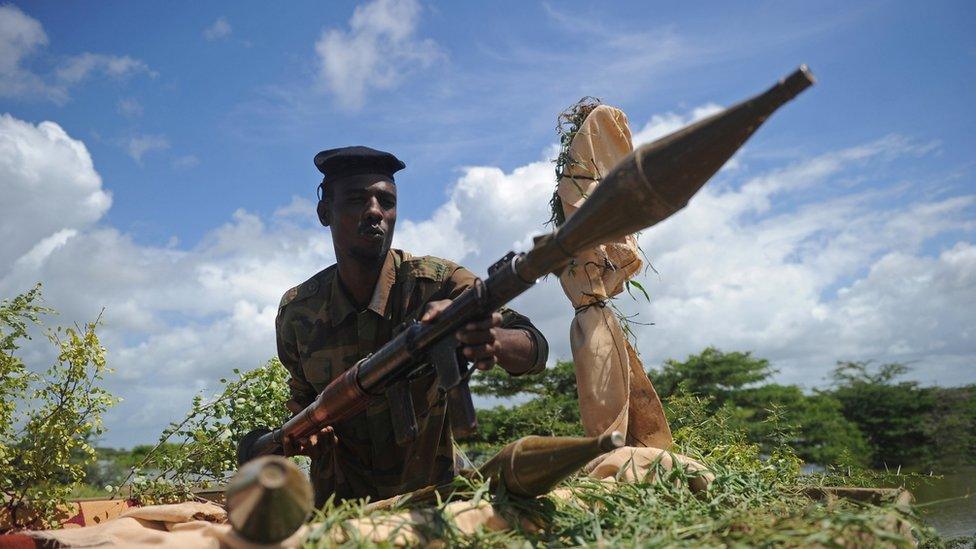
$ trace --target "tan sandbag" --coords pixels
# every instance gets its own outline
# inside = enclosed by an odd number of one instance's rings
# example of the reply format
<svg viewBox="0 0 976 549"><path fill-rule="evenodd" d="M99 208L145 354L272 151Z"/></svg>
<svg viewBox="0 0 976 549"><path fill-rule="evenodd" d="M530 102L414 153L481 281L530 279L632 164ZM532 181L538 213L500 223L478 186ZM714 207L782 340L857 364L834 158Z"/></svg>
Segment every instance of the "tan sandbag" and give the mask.
<svg viewBox="0 0 976 549"><path fill-rule="evenodd" d="M616 316L606 305L607 300L623 292L626 281L639 272L642 266L636 238L628 236L580 253L560 277L561 286L577 312L570 327L570 340L576 372L581 419L586 435L595 436L617 430L626 433L627 445L666 448L672 444L671 433L660 401L636 353L631 347ZM601 104L592 110L581 125L569 148L569 154L573 161L564 168L564 174L558 183L557 192L565 217L570 218L599 184L600 180L634 148L626 116L621 110Z"/></svg>
<svg viewBox="0 0 976 549"><path fill-rule="evenodd" d="M694 492L706 489L715 477L702 463L681 454L675 454L662 449L645 447L623 447L596 458L582 469L589 477L608 482L647 482L655 480L658 468L669 472L675 466L675 462L688 473L696 473L689 478L689 488Z"/></svg>
<svg viewBox="0 0 976 549"><path fill-rule="evenodd" d="M224 508L213 503L193 502L185 502L176 504L157 505L137 507L130 509L122 514L121 517L129 517L144 521L156 522L166 524L174 524L190 522L199 520L214 523L225 523L227 519L227 514Z"/></svg>
<svg viewBox="0 0 976 549"><path fill-rule="evenodd" d="M627 445L657 448L669 448L673 442L669 425L665 415L661 401L644 369L643 364L630 342L624 336L630 370L630 379L628 415Z"/></svg>
<svg viewBox="0 0 976 549"><path fill-rule="evenodd" d="M591 307L576 314L570 326L570 340L574 360L581 417L586 436L595 436L614 431L628 433L629 405L627 398L630 388L628 357L624 339L618 335L621 331L618 321L612 310L602 307Z"/></svg>
<svg viewBox="0 0 976 549"><path fill-rule="evenodd" d="M346 543L352 541L364 541L376 543L386 542L398 546L411 546L430 542L441 538L440 534L445 520L450 521L460 534L471 535L480 530L487 531L500 531L512 529L511 522L486 501L482 500L477 503L467 500L448 503L442 509L424 508L384 515L369 516L346 521L337 529L333 531L332 539L337 543ZM520 518L520 525L523 530L531 532L539 530L537 526L526 518Z"/></svg>
<svg viewBox="0 0 976 549"><path fill-rule="evenodd" d="M105 521L99 524L77 528L27 532L34 538L55 541L67 547L86 547L97 546L120 547L220 547L220 542L211 534L210 527L226 520L226 514L222 507L208 503L187 502L178 504L149 506L130 509L117 518ZM172 531L176 527L178 533Z"/></svg>
<svg viewBox="0 0 976 549"><path fill-rule="evenodd" d="M141 547L177 548L186 547L216 548L220 546L217 539L206 534L208 528L211 524L204 521L194 521L189 529L176 533L171 532L166 524L149 521L144 521L131 517L120 517L96 525L67 529L24 532L32 537L47 541L53 541L64 547Z"/></svg>
<svg viewBox="0 0 976 549"><path fill-rule="evenodd" d="M239 538L226 523L226 513L222 507L209 503L185 502L180 504L149 506L130 509L121 516L95 525L76 528L24 532L34 538L54 542L66 547L122 547L189 548L212 548L229 547L235 549L249 549L261 547L291 548L300 546L309 528L304 527L283 542L273 545L256 545Z"/></svg>

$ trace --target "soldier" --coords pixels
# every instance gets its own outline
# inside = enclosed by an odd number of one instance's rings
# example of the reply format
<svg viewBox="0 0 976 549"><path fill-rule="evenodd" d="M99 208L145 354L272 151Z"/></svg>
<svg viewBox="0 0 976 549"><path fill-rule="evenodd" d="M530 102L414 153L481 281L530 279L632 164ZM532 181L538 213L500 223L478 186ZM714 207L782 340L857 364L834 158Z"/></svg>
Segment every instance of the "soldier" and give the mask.
<svg viewBox="0 0 976 549"><path fill-rule="evenodd" d="M391 247L396 217L397 191L393 175L406 166L392 154L365 147L349 147L319 152L313 161L325 177L319 187L318 217L323 225L330 228L337 262L289 291L283 296L276 321L278 356L290 373L291 400L285 404L294 415L307 406L333 379L391 339L397 326L412 319L430 323L456 296L472 285L476 275L452 262L431 256L416 257ZM313 459L310 473L317 505L322 505L331 494L340 499L369 497L374 500L449 481L455 473L452 435L443 400L439 396L432 371L410 381L410 390L417 407L418 436L404 447L395 443L390 411L385 399L378 399L363 412L303 440L285 440L286 453L309 455ZM544 370L549 345L529 319L507 308L459 329L456 335L464 357L484 371L498 364L513 376Z"/></svg>

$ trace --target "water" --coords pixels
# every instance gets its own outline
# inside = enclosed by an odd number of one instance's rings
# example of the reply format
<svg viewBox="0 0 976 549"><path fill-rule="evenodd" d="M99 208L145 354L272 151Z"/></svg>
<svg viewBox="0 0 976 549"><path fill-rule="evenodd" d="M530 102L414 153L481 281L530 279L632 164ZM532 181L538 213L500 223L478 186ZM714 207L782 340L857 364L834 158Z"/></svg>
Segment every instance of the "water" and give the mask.
<svg viewBox="0 0 976 549"><path fill-rule="evenodd" d="M929 525L933 526L940 534L948 538L976 535L976 467L971 466L960 469L953 473L942 475L942 478L932 478L912 483L908 488L913 492L919 512Z"/></svg>

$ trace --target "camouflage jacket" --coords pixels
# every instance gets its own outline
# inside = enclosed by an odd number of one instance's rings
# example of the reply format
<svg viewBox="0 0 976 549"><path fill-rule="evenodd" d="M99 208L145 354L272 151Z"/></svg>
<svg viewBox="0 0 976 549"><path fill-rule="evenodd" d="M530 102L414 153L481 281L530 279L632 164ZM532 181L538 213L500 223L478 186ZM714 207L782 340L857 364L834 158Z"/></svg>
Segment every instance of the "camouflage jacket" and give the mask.
<svg viewBox="0 0 976 549"><path fill-rule="evenodd" d="M290 373L291 399L302 407L307 406L336 377L392 338L394 329L404 321L418 318L429 301L454 298L474 283L475 274L449 261L429 256L415 257L398 250L390 250L366 310L358 311L340 282L335 264L287 292L282 299L276 322L278 356ZM443 403L438 403L433 373L411 381L410 388L416 407L419 434L413 443L401 447L395 443L389 407L385 399L378 399L356 417L333 426L340 442L327 456L313 460L310 474L319 506L333 493L339 499L370 497L374 500L389 497L425 486L450 480L454 473L454 456L451 431ZM525 329L535 336L538 352L532 373L544 369L548 351L546 340L527 318L509 309L503 309L503 327Z"/></svg>

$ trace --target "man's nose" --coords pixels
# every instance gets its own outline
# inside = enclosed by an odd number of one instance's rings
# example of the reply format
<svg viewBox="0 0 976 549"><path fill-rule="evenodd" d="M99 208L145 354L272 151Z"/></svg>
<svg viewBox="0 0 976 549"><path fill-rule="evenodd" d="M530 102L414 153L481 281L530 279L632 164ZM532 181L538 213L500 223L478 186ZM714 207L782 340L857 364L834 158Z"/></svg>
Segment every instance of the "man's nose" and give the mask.
<svg viewBox="0 0 976 549"><path fill-rule="evenodd" d="M382 219L383 215L381 207L378 200L374 197L369 199L366 204L366 207L363 215L365 219L372 221Z"/></svg>

